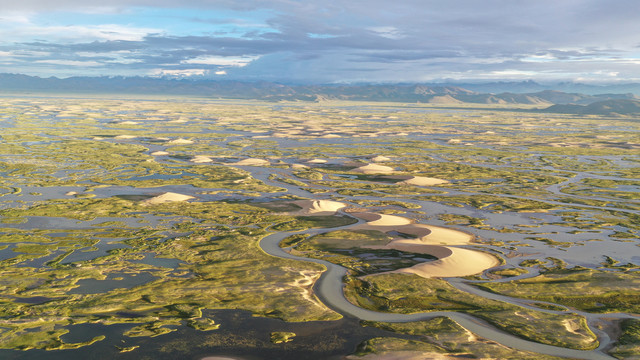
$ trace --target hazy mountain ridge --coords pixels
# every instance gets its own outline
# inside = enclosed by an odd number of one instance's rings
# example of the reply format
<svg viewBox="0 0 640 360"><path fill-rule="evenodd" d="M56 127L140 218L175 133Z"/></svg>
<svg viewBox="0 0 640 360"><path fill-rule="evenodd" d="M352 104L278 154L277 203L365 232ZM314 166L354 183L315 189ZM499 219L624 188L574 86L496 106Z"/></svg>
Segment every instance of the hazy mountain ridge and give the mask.
<svg viewBox="0 0 640 360"><path fill-rule="evenodd" d="M572 114L593 115L629 115L640 114L640 100L618 99L612 99L608 100L600 101L586 105L566 104L557 104L543 110L543 111L548 112Z"/></svg>
<svg viewBox="0 0 640 360"><path fill-rule="evenodd" d="M580 93L569 93L551 89L544 89L543 85L531 81L515 83L487 83L484 88L521 90L526 89L543 89L537 92L525 93L515 91L489 92L480 92L456 85L440 84L377 84L333 85L288 85L269 82L246 82L227 80L185 80L144 77L97 77L45 78L16 74L0 74L0 91L15 92L107 93L138 94L184 95L244 99L255 99L271 101L312 101L337 100L411 102L417 103L452 104L470 103L474 104L524 104L545 106L558 105L585 105L597 102L612 100L640 100L640 97L632 93L612 93L592 95ZM591 111L580 107L551 107L548 111ZM472 87L479 88L482 84L468 84ZM632 107L615 108L622 111ZM606 111L594 108L593 111ZM640 89L640 84L634 84Z"/></svg>

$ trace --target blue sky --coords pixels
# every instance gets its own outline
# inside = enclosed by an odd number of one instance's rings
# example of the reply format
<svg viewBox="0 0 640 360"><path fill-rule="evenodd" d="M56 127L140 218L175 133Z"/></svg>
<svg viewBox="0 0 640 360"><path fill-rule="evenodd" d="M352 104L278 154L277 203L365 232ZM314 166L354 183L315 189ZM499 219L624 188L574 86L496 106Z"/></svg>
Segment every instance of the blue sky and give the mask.
<svg viewBox="0 0 640 360"><path fill-rule="evenodd" d="M41 76L153 76L325 83L372 82L408 82L532 80L538 81L617 82L640 81L640 0L395 0L306 0L247 0L243 1L217 0L24 0L18 1L0 0L0 72L19 73Z"/></svg>

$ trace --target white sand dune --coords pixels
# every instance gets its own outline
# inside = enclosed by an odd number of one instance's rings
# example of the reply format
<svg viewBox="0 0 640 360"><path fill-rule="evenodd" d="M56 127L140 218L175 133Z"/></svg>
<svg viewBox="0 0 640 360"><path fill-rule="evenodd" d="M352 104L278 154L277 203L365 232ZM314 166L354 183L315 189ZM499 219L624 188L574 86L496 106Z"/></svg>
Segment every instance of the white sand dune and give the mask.
<svg viewBox="0 0 640 360"><path fill-rule="evenodd" d="M449 181L441 179L436 178L416 176L404 175L399 175L395 176L387 176L384 178L402 180L395 184L405 184L419 186L433 186L438 185L445 184L449 183Z"/></svg>
<svg viewBox="0 0 640 360"><path fill-rule="evenodd" d="M250 166L266 166L270 164L270 162L266 160L262 159L252 158L248 158L237 162L229 164L229 165Z"/></svg>
<svg viewBox="0 0 640 360"><path fill-rule="evenodd" d="M353 355L347 356L347 360L469 360L473 359L478 360L490 360L485 358L477 359L479 358L463 357L458 355L450 356L448 354L444 354L433 352L411 351L391 351L378 354L368 354L364 356L357 356Z"/></svg>
<svg viewBox="0 0 640 360"><path fill-rule="evenodd" d="M379 155L370 159L371 161L376 162L385 162L390 161L392 160L388 157L380 155Z"/></svg>
<svg viewBox="0 0 640 360"><path fill-rule="evenodd" d="M376 164L366 164L368 165L361 166L351 170L351 171L356 172L367 174L389 173L394 171L394 169L390 167Z"/></svg>
<svg viewBox="0 0 640 360"><path fill-rule="evenodd" d="M327 160L321 159L316 158L311 160L305 162L307 163L312 164L322 164L327 163Z"/></svg>
<svg viewBox="0 0 640 360"><path fill-rule="evenodd" d="M156 152L152 152L151 155L156 156L169 155L169 152L163 151L154 151Z"/></svg>
<svg viewBox="0 0 640 360"><path fill-rule="evenodd" d="M343 137L341 135L333 134L326 134L319 137L322 138L339 138Z"/></svg>
<svg viewBox="0 0 640 360"><path fill-rule="evenodd" d="M190 159L190 162L197 163L206 163L213 162L213 158L212 160L210 157L202 155L197 155Z"/></svg>
<svg viewBox="0 0 640 360"><path fill-rule="evenodd" d="M139 122L131 121L123 121L121 122L116 123L119 125L135 125L139 124Z"/></svg>
<svg viewBox="0 0 640 360"><path fill-rule="evenodd" d="M134 135L117 135L119 136L115 136L114 139L133 139L138 137Z"/></svg>
<svg viewBox="0 0 640 360"><path fill-rule="evenodd" d="M195 198L195 197L187 195L176 193L171 192L167 192L162 194L143 201L142 200L142 204L147 205L164 203L169 202L177 202L190 200Z"/></svg>
<svg viewBox="0 0 640 360"><path fill-rule="evenodd" d="M431 255L439 259L437 260L418 264L408 268L392 271L399 273L412 273L426 278L433 277L456 277L474 275L499 264L498 259L490 254L470 249L462 248L455 246L470 244L474 237L473 235L457 230L432 225L414 224L409 219L399 216L373 213L369 212L352 213L356 217L366 220L365 224L357 225L351 229L370 230L378 230L384 233L394 231L416 237L412 239L398 239L390 242L384 246L376 247Z"/></svg>
<svg viewBox="0 0 640 360"><path fill-rule="evenodd" d="M194 144L194 141L186 139L180 138L172 140L171 140L167 142L167 144L176 145Z"/></svg>
<svg viewBox="0 0 640 360"><path fill-rule="evenodd" d="M353 213L352 215L367 221L366 225L371 226L394 226L411 224L410 220L406 218L392 215L380 214L369 212L362 212L360 213Z"/></svg>
<svg viewBox="0 0 640 360"><path fill-rule="evenodd" d="M387 248L435 256L439 260L417 264L411 267L397 270L392 272L403 273L412 273L426 278L435 277L459 277L473 275L495 266L499 265L499 261L492 255L479 251L463 248L445 246L417 244L410 241L398 240L389 244Z"/></svg>
<svg viewBox="0 0 640 360"><path fill-rule="evenodd" d="M302 209L298 211L290 213L292 215L314 215L318 216L323 215L333 215L339 210L346 207L346 204L339 202L327 200L298 200L291 203L301 207Z"/></svg>
<svg viewBox="0 0 640 360"><path fill-rule="evenodd" d="M291 167L293 169L308 169L309 167L305 165L301 164L294 163L296 164L292 164Z"/></svg>

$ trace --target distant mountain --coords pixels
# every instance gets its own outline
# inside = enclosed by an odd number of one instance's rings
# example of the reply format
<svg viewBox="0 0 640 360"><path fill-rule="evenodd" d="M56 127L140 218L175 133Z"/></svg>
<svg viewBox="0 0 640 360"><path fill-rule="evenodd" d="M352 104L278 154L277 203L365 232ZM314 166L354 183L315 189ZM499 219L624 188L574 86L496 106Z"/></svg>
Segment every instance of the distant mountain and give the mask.
<svg viewBox="0 0 640 360"><path fill-rule="evenodd" d="M619 99L624 100L640 100L634 93L611 93L596 95L573 93L547 89L533 81L516 83L495 83L485 84L485 89L511 89L515 91L483 92L455 85L437 84L394 84L318 85L290 85L267 82L254 82L172 79L141 77L99 77L43 78L17 74L0 74L0 91L11 92L47 92L83 94L98 93L176 95L245 99L256 99L270 101L313 101L336 100L404 102L413 103L458 104L464 103L479 104L524 104L544 106L556 104L588 104L598 101ZM516 90L539 89L535 92L520 92ZM482 88L481 84L468 84L476 89Z"/></svg>
<svg viewBox="0 0 640 360"><path fill-rule="evenodd" d="M546 112L587 115L640 115L640 100L616 99L608 100L595 102L588 105L564 104L556 104L540 111Z"/></svg>

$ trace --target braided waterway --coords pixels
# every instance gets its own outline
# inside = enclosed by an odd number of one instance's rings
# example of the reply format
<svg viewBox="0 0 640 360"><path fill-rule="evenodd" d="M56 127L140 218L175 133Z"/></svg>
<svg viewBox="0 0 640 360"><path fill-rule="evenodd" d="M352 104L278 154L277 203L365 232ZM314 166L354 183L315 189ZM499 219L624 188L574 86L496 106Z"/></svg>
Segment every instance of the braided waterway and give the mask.
<svg viewBox="0 0 640 360"><path fill-rule="evenodd" d="M345 298L343 288L343 278L348 271L343 267L320 259L305 258L293 255L279 247L279 243L285 238L298 232L279 232L264 237L259 244L262 250L271 255L277 257L302 261L308 261L324 265L327 269L317 281L314 287L315 293L325 305L345 316L369 321L390 322L408 322L425 320L441 316L448 317L476 335L515 349L562 357L594 360L607 359L616 359L598 350L586 351L570 349L536 343L522 339L497 329L485 322L470 315L456 312L440 311L410 314L383 313L364 309L353 304ZM317 229L305 231L305 233L310 235L347 228L353 225L328 229Z"/></svg>

